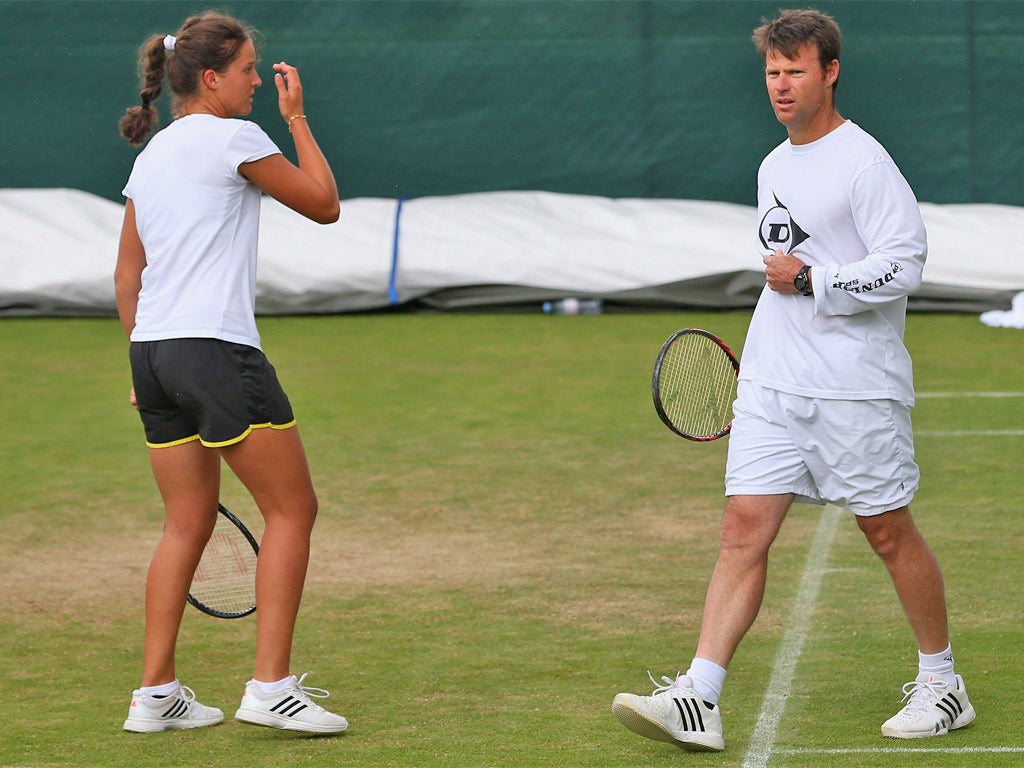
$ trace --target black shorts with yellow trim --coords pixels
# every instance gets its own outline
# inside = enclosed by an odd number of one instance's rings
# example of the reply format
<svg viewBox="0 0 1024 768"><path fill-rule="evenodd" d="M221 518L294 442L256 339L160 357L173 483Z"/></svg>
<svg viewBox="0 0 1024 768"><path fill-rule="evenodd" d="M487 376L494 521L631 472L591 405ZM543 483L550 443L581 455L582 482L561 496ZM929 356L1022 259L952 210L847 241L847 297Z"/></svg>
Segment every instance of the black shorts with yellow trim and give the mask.
<svg viewBox="0 0 1024 768"><path fill-rule="evenodd" d="M286 429L296 424L290 403L278 380L275 370L261 350L248 345L207 338L184 338L153 341L131 342L129 355L134 389L148 447L163 448L198 440L206 447L223 447L242 441L254 428Z"/></svg>

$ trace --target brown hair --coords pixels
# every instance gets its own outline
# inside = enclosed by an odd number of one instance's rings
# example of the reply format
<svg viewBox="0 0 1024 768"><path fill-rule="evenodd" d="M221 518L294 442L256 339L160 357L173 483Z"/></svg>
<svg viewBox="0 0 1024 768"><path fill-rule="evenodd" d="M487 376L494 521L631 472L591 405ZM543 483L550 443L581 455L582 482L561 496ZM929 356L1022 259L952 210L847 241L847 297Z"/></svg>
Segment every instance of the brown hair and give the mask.
<svg viewBox="0 0 1024 768"><path fill-rule="evenodd" d="M172 112L177 114L183 102L197 92L202 72L211 69L221 73L230 65L246 41L255 39L256 32L230 16L211 12L188 18L177 33L173 52L164 48L164 35L151 35L139 49L138 67L142 83L140 95L141 106L130 107L119 122L120 133L133 146L140 146L158 122L159 115L154 103L161 93L165 72L172 92Z"/></svg>
<svg viewBox="0 0 1024 768"><path fill-rule="evenodd" d="M809 43L814 44L817 49L819 62L824 71L833 60L839 60L842 46L842 38L839 26L831 16L816 10L783 10L775 20L762 18L762 26L755 29L752 38L759 55L764 59L771 50L777 51L790 60L795 57L802 46ZM833 85L833 91L838 87L838 79Z"/></svg>

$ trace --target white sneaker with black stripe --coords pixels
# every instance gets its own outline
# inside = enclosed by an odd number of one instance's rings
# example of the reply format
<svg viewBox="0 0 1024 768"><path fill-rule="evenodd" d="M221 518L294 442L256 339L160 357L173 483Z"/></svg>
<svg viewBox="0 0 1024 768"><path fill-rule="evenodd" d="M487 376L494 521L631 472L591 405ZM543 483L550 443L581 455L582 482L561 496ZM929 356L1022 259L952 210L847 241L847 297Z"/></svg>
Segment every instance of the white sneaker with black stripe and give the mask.
<svg viewBox="0 0 1024 768"><path fill-rule="evenodd" d="M195 728L220 724L223 720L223 712L219 709L205 706L196 701L194 692L188 687L179 684L177 691L169 695L157 697L148 695L139 690L133 692L128 716L123 725L125 731L144 733Z"/></svg>
<svg viewBox="0 0 1024 768"><path fill-rule="evenodd" d="M691 751L715 752L724 750L725 746L720 712L718 706L709 706L693 688L691 678L679 674L675 679L663 677L664 684L657 687L651 696L641 696L625 693L616 694L612 706L612 712L625 727L644 737L677 745ZM652 682L657 683L651 675Z"/></svg>
<svg viewBox="0 0 1024 768"><path fill-rule="evenodd" d="M905 706L895 715L884 723L881 728L883 736L890 738L912 739L945 735L950 731L964 727L975 719L976 713L968 698L962 676L955 675L955 686L932 678L924 679L920 678L903 686Z"/></svg>
<svg viewBox="0 0 1024 768"><path fill-rule="evenodd" d="M235 714L235 719L246 723L288 730L325 734L343 733L348 727L348 722L344 717L332 713L312 701L310 697L326 698L330 695L326 690L304 686L303 682L307 675L303 674L301 678L291 677L292 685L282 692L271 694L262 693L257 683L251 680L247 683L241 704Z"/></svg>

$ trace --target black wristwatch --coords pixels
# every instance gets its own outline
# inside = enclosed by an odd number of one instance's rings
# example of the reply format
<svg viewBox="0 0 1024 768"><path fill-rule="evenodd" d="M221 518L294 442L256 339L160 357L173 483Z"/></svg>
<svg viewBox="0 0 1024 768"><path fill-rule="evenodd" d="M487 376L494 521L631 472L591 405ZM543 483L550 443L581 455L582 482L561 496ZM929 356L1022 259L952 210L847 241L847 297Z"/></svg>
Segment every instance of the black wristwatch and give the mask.
<svg viewBox="0 0 1024 768"><path fill-rule="evenodd" d="M809 265L805 265L800 268L793 281L794 287L805 296L810 296L814 292L808 274L810 267Z"/></svg>

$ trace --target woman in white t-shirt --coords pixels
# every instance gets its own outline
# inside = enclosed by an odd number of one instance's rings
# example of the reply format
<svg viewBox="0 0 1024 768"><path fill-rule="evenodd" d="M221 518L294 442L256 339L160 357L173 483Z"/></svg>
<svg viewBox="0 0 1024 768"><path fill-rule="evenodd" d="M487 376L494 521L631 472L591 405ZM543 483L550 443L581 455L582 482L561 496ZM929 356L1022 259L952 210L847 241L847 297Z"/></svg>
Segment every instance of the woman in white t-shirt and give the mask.
<svg viewBox="0 0 1024 768"><path fill-rule="evenodd" d="M235 118L251 113L254 91L261 84L252 32L231 16L208 13L187 19L175 36L153 35L140 48L141 106L130 108L119 124L123 135L134 147L142 144L158 120L154 103L167 76L173 95L174 122L153 136L137 159L124 191L127 200L115 274L117 309L129 339L133 386L131 398L142 418L154 476L165 506L165 526L147 578L145 647L142 686L134 692L124 730L147 732L215 725L224 719L221 710L199 704L191 690L177 682L174 649L192 577L216 520L222 458L251 493L265 520L257 573L257 639L254 672L235 717L243 722L293 730L338 734L348 722L308 699L325 693L305 686L290 671L292 639L309 557L310 536L318 504L298 430L287 398L261 348L253 312L260 200L264 192L308 218L327 225L339 217L339 197L332 171L313 137L303 109L303 92L297 69L283 62L273 65L280 112L293 138L299 165L290 162L257 124Z"/></svg>

